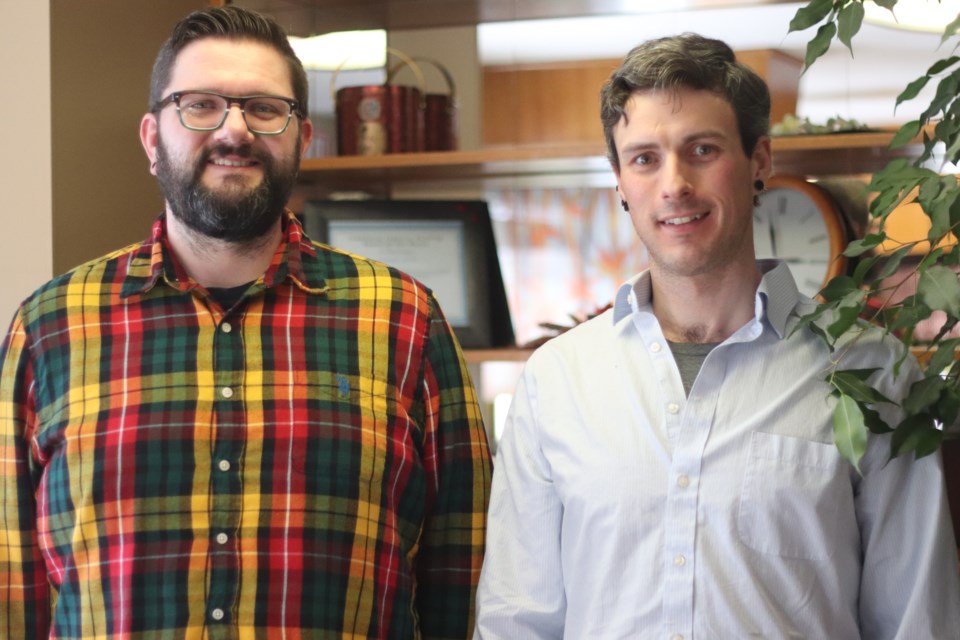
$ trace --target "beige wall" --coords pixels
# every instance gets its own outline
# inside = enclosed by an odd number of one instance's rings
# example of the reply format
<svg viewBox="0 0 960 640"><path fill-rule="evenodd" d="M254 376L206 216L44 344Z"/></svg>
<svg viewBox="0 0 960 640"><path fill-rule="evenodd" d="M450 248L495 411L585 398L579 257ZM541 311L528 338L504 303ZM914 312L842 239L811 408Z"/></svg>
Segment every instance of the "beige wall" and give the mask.
<svg viewBox="0 0 960 640"><path fill-rule="evenodd" d="M458 104L459 149L477 149L480 142L480 68L477 55L477 41L476 28L471 26L436 29L401 30L387 32L389 45L412 57L421 56L438 60L451 75L456 85L456 99ZM429 65L423 65L427 93L438 93L445 94L449 92L442 75ZM414 80L412 75L403 77L403 83L411 84ZM397 64L397 59L391 59L390 64Z"/></svg>
<svg viewBox="0 0 960 640"><path fill-rule="evenodd" d="M150 223L162 208L162 200L138 139L139 120L147 108L150 72L155 54L177 20L208 3L203 0L50 0L53 157L52 161L53 269L56 273L147 236Z"/></svg>
<svg viewBox="0 0 960 640"><path fill-rule="evenodd" d="M0 123L4 123L0 159L0 299L0 322L4 331L19 302L52 275L51 210L50 186L51 182L50 103L49 5L47 0L0 0L0 81L4 95L18 100L0 100Z"/></svg>

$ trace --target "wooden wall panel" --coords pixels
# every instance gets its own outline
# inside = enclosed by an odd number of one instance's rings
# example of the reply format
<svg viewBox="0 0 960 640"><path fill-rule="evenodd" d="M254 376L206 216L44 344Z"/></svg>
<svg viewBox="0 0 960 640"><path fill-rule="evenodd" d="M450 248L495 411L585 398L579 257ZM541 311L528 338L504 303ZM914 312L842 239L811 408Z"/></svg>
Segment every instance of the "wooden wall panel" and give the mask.
<svg viewBox="0 0 960 640"><path fill-rule="evenodd" d="M482 144L486 146L584 142L602 145L603 139L599 116L599 90L621 60L603 60L535 65L489 66L482 70ZM796 109L802 62L782 52L773 50L738 51L738 58L763 77L770 87L772 104L771 122L776 122Z"/></svg>
<svg viewBox="0 0 960 640"><path fill-rule="evenodd" d="M614 60L535 65L484 67L482 77L482 145L514 145L546 143L594 142L602 146L603 135L599 119L599 89L620 62Z"/></svg>

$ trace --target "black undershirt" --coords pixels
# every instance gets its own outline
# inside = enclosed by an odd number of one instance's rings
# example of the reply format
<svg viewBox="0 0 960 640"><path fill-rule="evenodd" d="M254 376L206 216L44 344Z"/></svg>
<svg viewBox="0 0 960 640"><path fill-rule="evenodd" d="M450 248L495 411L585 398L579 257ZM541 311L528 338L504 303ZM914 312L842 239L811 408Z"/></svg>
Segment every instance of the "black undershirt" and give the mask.
<svg viewBox="0 0 960 640"><path fill-rule="evenodd" d="M207 287L208 294L224 309L230 310L240 299L253 282L249 282L233 287Z"/></svg>

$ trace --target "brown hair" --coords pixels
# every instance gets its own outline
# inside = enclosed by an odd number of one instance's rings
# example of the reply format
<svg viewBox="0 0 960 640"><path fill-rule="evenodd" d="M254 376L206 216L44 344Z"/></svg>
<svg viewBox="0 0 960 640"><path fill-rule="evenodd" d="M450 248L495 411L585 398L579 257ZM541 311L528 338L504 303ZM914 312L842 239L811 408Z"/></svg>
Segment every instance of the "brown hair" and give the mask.
<svg viewBox="0 0 960 640"><path fill-rule="evenodd" d="M273 20L255 12L229 5L222 7L213 7L193 12L176 24L171 35L160 49L153 67L150 92L150 110L155 112L161 105L162 93L169 83L177 55L190 43L206 38L218 38L240 40L249 40L271 46L279 52L287 62L295 99L299 105L298 115L305 118L308 113L308 81L301 62L293 50L282 27Z"/></svg>
<svg viewBox="0 0 960 640"><path fill-rule="evenodd" d="M635 92L653 90L677 91L682 88L713 91L723 97L733 108L737 121L743 149L747 157L752 154L759 138L769 134L770 120L770 95L765 81L742 63L737 62L733 50L724 42L690 33L651 40L633 48L603 86L600 93L600 114L610 162L616 171L621 171L612 131L623 116L626 103Z"/></svg>

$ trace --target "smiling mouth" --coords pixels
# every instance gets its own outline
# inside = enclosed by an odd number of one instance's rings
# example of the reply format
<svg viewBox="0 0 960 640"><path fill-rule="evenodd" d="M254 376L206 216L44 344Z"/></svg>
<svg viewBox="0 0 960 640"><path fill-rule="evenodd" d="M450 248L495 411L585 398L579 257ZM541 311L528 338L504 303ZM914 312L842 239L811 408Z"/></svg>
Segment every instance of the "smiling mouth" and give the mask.
<svg viewBox="0 0 960 640"><path fill-rule="evenodd" d="M220 158L210 159L210 163L216 166L229 167L251 167L257 165L256 161L250 160L231 160Z"/></svg>
<svg viewBox="0 0 960 640"><path fill-rule="evenodd" d="M670 219L662 221L662 224L675 226L690 223L704 218L707 214L699 214L677 218Z"/></svg>

